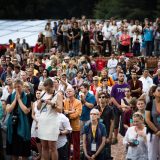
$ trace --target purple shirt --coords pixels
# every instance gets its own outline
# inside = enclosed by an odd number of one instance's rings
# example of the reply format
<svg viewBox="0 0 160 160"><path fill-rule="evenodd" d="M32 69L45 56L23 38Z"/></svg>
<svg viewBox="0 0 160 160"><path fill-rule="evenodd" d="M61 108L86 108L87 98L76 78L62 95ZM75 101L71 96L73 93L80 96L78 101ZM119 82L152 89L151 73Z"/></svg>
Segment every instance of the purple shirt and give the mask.
<svg viewBox="0 0 160 160"><path fill-rule="evenodd" d="M129 85L125 83L121 84L116 84L112 87L111 96L112 98L113 96L120 105L121 103L121 98L122 100L125 96L124 92L125 88L129 88Z"/></svg>

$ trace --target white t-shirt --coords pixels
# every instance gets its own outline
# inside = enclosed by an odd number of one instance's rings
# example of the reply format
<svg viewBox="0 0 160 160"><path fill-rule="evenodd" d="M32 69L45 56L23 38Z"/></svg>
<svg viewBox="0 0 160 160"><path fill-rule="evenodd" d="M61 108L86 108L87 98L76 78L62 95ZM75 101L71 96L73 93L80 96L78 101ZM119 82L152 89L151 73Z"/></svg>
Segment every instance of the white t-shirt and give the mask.
<svg viewBox="0 0 160 160"><path fill-rule="evenodd" d="M109 27L104 26L102 29L102 32L104 36L103 35L103 40L111 40L111 34L112 36L111 32L111 28Z"/></svg>
<svg viewBox="0 0 160 160"><path fill-rule="evenodd" d="M60 121L60 128L59 126L60 131L68 130L70 133L72 130L72 128L71 128L69 120L64 114L60 113L59 112L59 116L58 114ZM67 139L66 135L59 135L57 143L57 147L58 149L62 147L67 143Z"/></svg>
<svg viewBox="0 0 160 160"><path fill-rule="evenodd" d="M142 81L143 87L142 91L145 93L148 93L149 90L153 84L153 79L148 76L149 77L145 78L143 76L138 80Z"/></svg>
<svg viewBox="0 0 160 160"><path fill-rule="evenodd" d="M109 59L107 65L107 66L109 70L108 69L108 74L111 75L116 72L116 67L118 63L118 60L116 59Z"/></svg>

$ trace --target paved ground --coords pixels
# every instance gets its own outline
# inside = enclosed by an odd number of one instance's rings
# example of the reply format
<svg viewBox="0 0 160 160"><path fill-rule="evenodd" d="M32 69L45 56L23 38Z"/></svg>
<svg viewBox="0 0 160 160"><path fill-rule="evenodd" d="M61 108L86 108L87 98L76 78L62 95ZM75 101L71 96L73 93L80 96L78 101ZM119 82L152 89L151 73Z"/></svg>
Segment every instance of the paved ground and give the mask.
<svg viewBox="0 0 160 160"><path fill-rule="evenodd" d="M122 142L123 141L123 137L119 135L118 140L118 144L114 145L112 145L112 157L114 157L113 160L125 160L125 148Z"/></svg>

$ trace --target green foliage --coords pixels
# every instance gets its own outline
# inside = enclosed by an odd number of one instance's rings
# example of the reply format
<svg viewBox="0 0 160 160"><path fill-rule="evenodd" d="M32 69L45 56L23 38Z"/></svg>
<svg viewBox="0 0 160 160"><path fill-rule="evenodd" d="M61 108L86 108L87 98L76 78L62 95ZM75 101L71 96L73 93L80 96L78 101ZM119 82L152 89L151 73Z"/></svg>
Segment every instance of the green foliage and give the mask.
<svg viewBox="0 0 160 160"><path fill-rule="evenodd" d="M159 16L160 12L160 0L122 0L102 0L100 1L95 6L94 13L94 17L96 18L105 19L109 18L114 17L121 19L125 18L130 19L142 19L146 17L154 19L152 18Z"/></svg>

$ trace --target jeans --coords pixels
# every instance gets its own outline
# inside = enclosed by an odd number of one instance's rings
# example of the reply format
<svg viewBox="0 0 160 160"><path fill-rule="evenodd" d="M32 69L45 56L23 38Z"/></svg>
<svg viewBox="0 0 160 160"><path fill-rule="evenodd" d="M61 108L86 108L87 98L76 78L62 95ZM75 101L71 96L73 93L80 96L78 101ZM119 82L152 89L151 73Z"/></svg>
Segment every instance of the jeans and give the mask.
<svg viewBox="0 0 160 160"><path fill-rule="evenodd" d="M76 39L72 41L72 45L74 54L74 56L78 56L79 50L79 39Z"/></svg>
<svg viewBox="0 0 160 160"><path fill-rule="evenodd" d="M153 45L152 41L146 41L146 56L152 56L152 45Z"/></svg>

